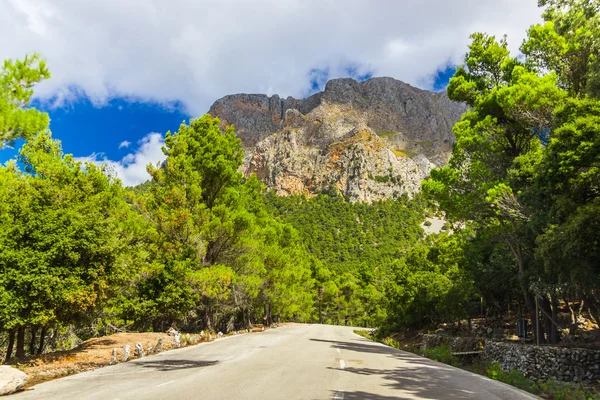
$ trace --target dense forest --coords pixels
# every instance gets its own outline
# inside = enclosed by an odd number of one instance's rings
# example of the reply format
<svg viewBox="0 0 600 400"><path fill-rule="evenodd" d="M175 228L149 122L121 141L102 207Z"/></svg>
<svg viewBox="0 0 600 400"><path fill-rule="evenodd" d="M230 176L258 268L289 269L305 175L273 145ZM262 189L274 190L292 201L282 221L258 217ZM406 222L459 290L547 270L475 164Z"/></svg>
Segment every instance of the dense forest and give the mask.
<svg viewBox="0 0 600 400"><path fill-rule="evenodd" d="M576 333L578 315L600 320L600 0L541 0L543 23L530 27L518 58L509 53L507 39L474 33L463 65L457 70L447 89L450 98L471 106L454 128L456 139L449 165L433 170L420 195L366 204L349 203L334 190L312 197L280 197L266 191L257 178L242 176L243 150L232 126L222 132L219 120L206 115L183 124L176 133L165 133L165 163L147 166L152 180L135 188L124 187L109 167L77 162L51 134L48 115L29 106L35 84L51 76L39 55L4 62L0 75L0 146L14 145L16 139L25 139L17 158L0 167L0 343L5 360L55 349L67 329L84 339L118 330L167 330L171 325L188 332L203 329L229 331L280 320L384 327L389 330L462 320L481 315L499 315L511 307L536 322L536 302L541 309L539 329L530 324L541 341L559 342L561 335ZM428 215L445 216L446 230L427 236L422 227ZM558 320L561 306L572 311L568 322Z"/></svg>

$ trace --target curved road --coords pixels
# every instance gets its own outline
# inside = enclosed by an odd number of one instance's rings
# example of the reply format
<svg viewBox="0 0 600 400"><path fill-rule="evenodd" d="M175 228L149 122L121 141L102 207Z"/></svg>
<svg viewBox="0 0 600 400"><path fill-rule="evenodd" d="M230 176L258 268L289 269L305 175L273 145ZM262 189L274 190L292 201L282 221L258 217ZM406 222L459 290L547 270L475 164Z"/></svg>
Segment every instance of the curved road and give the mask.
<svg viewBox="0 0 600 400"><path fill-rule="evenodd" d="M94 399L111 400L150 399L220 399L336 399L340 400L369 399L379 400L396 399L508 399L513 400L532 399L536 397L499 382L370 341L353 333L352 328L322 325L285 326L261 333L235 336L196 346L171 351L37 385L33 389L8 397L15 400L38 399Z"/></svg>

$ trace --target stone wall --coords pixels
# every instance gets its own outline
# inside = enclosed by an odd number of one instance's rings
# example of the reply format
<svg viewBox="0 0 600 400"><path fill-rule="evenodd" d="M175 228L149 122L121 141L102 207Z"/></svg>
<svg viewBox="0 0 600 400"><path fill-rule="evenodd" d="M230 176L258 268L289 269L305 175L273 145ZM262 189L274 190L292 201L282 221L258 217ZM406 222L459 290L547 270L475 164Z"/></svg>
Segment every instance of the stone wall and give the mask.
<svg viewBox="0 0 600 400"><path fill-rule="evenodd" d="M443 344L443 345L447 346L454 352L467 352L480 350L482 343L481 339L473 337L456 337L434 334L424 334L422 340L422 349L429 349L437 347Z"/></svg>
<svg viewBox="0 0 600 400"><path fill-rule="evenodd" d="M504 371L516 370L520 371L529 378L536 379L545 379L552 378L556 380L567 382L595 381L600 380L600 351L596 350L567 348L546 346L537 346L506 343L490 341L486 341L480 359L492 362L498 362Z"/></svg>

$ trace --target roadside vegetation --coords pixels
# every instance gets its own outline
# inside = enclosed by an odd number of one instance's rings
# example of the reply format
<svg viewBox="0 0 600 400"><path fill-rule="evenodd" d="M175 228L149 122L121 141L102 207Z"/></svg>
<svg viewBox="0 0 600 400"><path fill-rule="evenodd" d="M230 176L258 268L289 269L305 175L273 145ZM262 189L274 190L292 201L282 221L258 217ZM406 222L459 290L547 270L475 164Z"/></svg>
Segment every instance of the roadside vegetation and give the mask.
<svg viewBox="0 0 600 400"><path fill-rule="evenodd" d="M471 106L454 128L456 139L448 165L433 170L417 196L355 205L340 197L335 188L313 197L280 197L268 192L255 176L244 177L240 171L244 154L232 126L222 132L219 120L206 115L183 124L176 133L165 133L165 163L147 166L152 180L135 188L124 187L108 167L75 161L52 135L47 115L29 106L35 84L51 76L39 55L5 63L0 75L0 147L23 143L18 157L0 167L0 357L8 361L59 349L68 350L81 340L127 330L163 332L173 325L184 332L231 331L276 321L320 322L379 328L382 339L402 330L430 327L445 323L465 327L474 317L492 320L527 318L534 338L548 344L577 339L598 327L600 313L600 0L541 0L544 22L531 27L521 47L522 57L510 55L507 39L473 33L463 66L458 68L447 89L450 98ZM426 236L421 227L427 215L444 216L448 229ZM485 368L499 380L521 379L491 366ZM453 363L446 349L436 349L428 356Z"/></svg>
<svg viewBox="0 0 600 400"><path fill-rule="evenodd" d="M378 334L365 330L355 330L354 333L370 340L377 341L391 347L402 350L407 350L435 361L461 368L510 385L549 400L600 400L600 392L595 388L581 384L558 382L552 379L535 381L527 378L522 372L516 370L504 371L498 363L481 362L477 359L466 362L453 354L451 349L445 345L427 349L423 349L413 343L406 344L391 337L382 337Z"/></svg>

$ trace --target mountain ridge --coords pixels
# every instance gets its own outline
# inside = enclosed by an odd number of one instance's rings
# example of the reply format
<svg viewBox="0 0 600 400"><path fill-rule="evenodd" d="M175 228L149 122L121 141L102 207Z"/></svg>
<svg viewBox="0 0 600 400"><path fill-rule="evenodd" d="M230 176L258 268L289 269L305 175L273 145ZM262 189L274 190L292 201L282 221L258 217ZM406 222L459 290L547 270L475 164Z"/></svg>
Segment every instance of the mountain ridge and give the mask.
<svg viewBox="0 0 600 400"><path fill-rule="evenodd" d="M209 110L210 114L220 118L222 127L233 124L247 154L243 168L245 174L255 173L269 187L281 195L314 194L334 189L349 200L367 202L414 193L419 190L420 184L432 168L444 165L448 159L454 139L452 127L467 109L466 105L452 102L444 92L430 92L389 77L378 77L360 82L350 78L331 79L322 91L303 99L296 99L290 96L284 99L277 95L251 94L228 95L216 101Z"/></svg>

